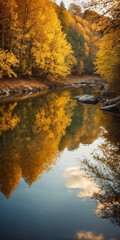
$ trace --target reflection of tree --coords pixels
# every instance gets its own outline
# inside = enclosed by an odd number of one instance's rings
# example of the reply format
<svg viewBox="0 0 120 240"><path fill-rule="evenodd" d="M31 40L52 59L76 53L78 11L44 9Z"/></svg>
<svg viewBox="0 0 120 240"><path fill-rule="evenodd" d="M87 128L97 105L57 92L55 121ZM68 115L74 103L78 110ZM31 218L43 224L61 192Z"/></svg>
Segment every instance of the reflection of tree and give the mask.
<svg viewBox="0 0 120 240"><path fill-rule="evenodd" d="M94 177L94 181L100 186L103 191L103 193L95 193L93 197L96 199L98 206L97 210L95 212L96 215L100 217L107 218L111 219L111 221L119 225L120 225L120 170L120 150L119 146L120 146L119 138L120 134L119 121L118 117L111 115L98 111L97 115L95 115L95 119L98 126L102 126L103 127L101 131L101 137L98 141L99 143L97 149L93 149L93 161L91 161L87 159L84 160L84 165L83 167L90 176Z"/></svg>
<svg viewBox="0 0 120 240"><path fill-rule="evenodd" d="M22 102L18 102L18 106L15 113L16 119L19 115L20 122L13 131L5 132L5 130L1 136L0 156L1 154L0 167L0 187L2 192L8 197L10 196L12 192L17 186L22 176L27 183L28 183L30 187L33 182L38 180L39 176L45 171L49 171L52 164L55 164L55 160L59 154L58 149L59 144L62 137L65 133L66 128L71 122L72 111L74 107L74 103L70 103L70 97L69 92L65 91L64 92L58 91L58 93L49 93L44 96L34 99L30 99L21 103ZM70 107L70 110L68 110L68 103ZM3 140L6 139L6 141Z"/></svg>
<svg viewBox="0 0 120 240"><path fill-rule="evenodd" d="M96 122L94 121L94 117L96 113L96 106L90 106L80 105L75 107L74 112L72 119L71 125L67 128L66 133L66 134L62 139L61 143L60 144L60 149L65 149L63 148L68 147L69 150L77 149L78 148L80 143L87 144L89 144L93 142L97 136L98 132L98 130L96 126Z"/></svg>
<svg viewBox="0 0 120 240"><path fill-rule="evenodd" d="M13 103L15 104L9 104L9 105L6 110L5 106L0 107L0 136L4 130L5 131L6 131L10 129L13 130L15 126L16 126L19 121L19 119L17 115L16 114L12 115L12 113L17 104L18 103Z"/></svg>
<svg viewBox="0 0 120 240"><path fill-rule="evenodd" d="M108 218L116 224L120 225L120 162L120 141L119 137L120 135L119 120L117 115L117 117L104 113L100 111L96 111L96 108L88 106L83 106L82 110L83 112L83 118L84 122L83 126L81 120L81 125L79 131L81 130L79 140L82 144L80 146L81 153L80 158L80 167L68 168L65 173L65 177L67 178L67 182L66 187L72 189L78 189L77 197L84 198L89 196L96 199L97 205L97 209L95 212L96 215L103 218ZM68 136L71 134L67 131ZM71 146L69 141L68 147ZM62 138L65 139L66 135ZM73 139L75 139L73 133ZM72 126L73 121L70 125ZM67 130L71 127L68 127L67 129ZM74 120L74 114L73 117Z"/></svg>
<svg viewBox="0 0 120 240"><path fill-rule="evenodd" d="M97 114L95 116L95 120L98 126L101 126L105 128L106 130L107 131L103 131L105 132L103 133L106 139L114 144L119 146L120 140L120 116L118 116L107 113L97 110Z"/></svg>
<svg viewBox="0 0 120 240"><path fill-rule="evenodd" d="M95 194L94 197L96 199L98 206L96 212L95 210L95 214L99 217L105 218L109 218L112 222L120 226L120 193L116 193L118 192L114 191L114 188L112 188L112 190L111 188L109 192L108 190L105 194Z"/></svg>
<svg viewBox="0 0 120 240"><path fill-rule="evenodd" d="M6 155L6 159L0 160L0 189L3 194L8 198L9 198L13 191L17 186L20 181L21 177L21 169L18 163L14 157L14 155L12 159L7 158L7 156Z"/></svg>

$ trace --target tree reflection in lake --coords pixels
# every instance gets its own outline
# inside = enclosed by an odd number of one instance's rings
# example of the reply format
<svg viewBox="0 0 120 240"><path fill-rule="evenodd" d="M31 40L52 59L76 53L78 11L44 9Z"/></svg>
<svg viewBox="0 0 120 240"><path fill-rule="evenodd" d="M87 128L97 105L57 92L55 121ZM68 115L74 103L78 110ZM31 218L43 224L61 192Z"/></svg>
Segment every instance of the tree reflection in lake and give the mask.
<svg viewBox="0 0 120 240"><path fill-rule="evenodd" d="M67 179L67 185L66 183L67 188L74 189L79 189L79 193L77 193L77 197L83 198L88 197L94 198L97 203L97 210L94 211L97 216L104 218L109 218L114 224L120 225L120 141L119 143L120 138L119 117L115 117L115 116L103 113L99 111L94 115L95 127L99 129L99 133L94 141L90 145L89 138L87 143L87 137L85 144L81 137L81 143L79 147L80 157L80 166L70 168L66 170L65 175ZM90 132L92 133L92 128Z"/></svg>
<svg viewBox="0 0 120 240"><path fill-rule="evenodd" d="M5 105L1 106L0 109L0 135L3 134L1 133L11 129L12 131L14 128L18 123L20 119L19 118L16 114L14 114L12 115L13 112L15 107L16 107L17 103L12 103L14 104L9 104L5 109Z"/></svg>
<svg viewBox="0 0 120 240"><path fill-rule="evenodd" d="M120 118L117 116L105 114L101 112L101 113L98 114L99 125L101 123L104 128L104 129L101 134L104 139L104 143L99 146L100 149L102 154L100 156L96 150L94 153L94 157L98 162L99 163L103 165L104 163L104 170L102 171L99 170L95 171L97 177L99 181L99 185L101 185L101 188L104 189L104 194L99 193L94 195L95 200L96 199L98 206L97 210L94 212L100 217L107 218L111 219L112 222L118 224L120 227L120 126Z"/></svg>
<svg viewBox="0 0 120 240"><path fill-rule="evenodd" d="M65 92L51 93L47 94L46 96L31 100L22 102L18 102L18 106L14 115L11 111L15 108L16 104L10 105L9 107L10 111L9 115L7 112L0 111L3 113L2 119L6 118L9 122L9 126L7 124L7 120L1 121L1 128L4 132L1 136L1 143L0 152L1 156L0 165L0 187L3 194L8 198L17 186L20 181L21 177L31 186L33 182L38 180L39 176L45 171L49 171L52 165L56 163L56 159L59 155L58 149L61 138L65 133L66 128L71 122L72 113L75 103L76 102L70 102L70 93L67 91L63 91ZM70 108L68 110L68 103ZM5 127L6 125L9 127Z"/></svg>
<svg viewBox="0 0 120 240"><path fill-rule="evenodd" d="M109 218L115 223L120 224L120 181L119 177L120 173L120 151L119 147L120 145L119 138L120 134L119 121L118 117L106 114L98 110L99 105L93 106L87 106L79 104L74 100L72 100L73 93L72 90L59 90L55 92L50 92L40 97L24 100L26 101L2 105L0 108L1 119L0 124L0 139L1 143L0 148L0 188L2 193L8 198L16 188L22 177L29 186L34 182L38 180L42 173L47 172L51 169L52 165L56 163L56 159L60 156L61 151L67 148L70 151L76 150L79 154L80 166L74 167L69 166L65 173L67 180L66 188L75 189L80 189L76 197L85 198L90 197L96 199L97 205L97 210L95 210L95 214L100 217Z"/></svg>

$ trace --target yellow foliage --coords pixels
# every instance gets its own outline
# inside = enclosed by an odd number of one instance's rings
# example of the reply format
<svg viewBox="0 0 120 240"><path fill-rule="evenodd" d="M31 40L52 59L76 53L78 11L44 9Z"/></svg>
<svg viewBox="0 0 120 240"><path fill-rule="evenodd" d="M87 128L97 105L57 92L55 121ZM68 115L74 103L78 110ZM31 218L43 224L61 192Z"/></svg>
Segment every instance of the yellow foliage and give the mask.
<svg viewBox="0 0 120 240"><path fill-rule="evenodd" d="M65 14L66 22L69 24L67 25L71 25L74 21L74 20L71 15L70 12L65 9L64 12L64 16Z"/></svg>
<svg viewBox="0 0 120 240"><path fill-rule="evenodd" d="M17 59L13 53L6 51L0 49L0 77L1 79L4 75L8 75L10 77L14 76L15 77L17 76L15 72L13 71L12 67L13 67L17 66L19 61Z"/></svg>
<svg viewBox="0 0 120 240"><path fill-rule="evenodd" d="M97 71L95 72L99 74L100 74L105 77L108 81L117 80L117 79L119 80L120 59L120 44L118 40L119 32L117 31L112 33L111 33L104 35L104 36L101 41L99 45L99 50L97 54L97 58L95 63ZM117 39L117 43L116 41Z"/></svg>
<svg viewBox="0 0 120 240"><path fill-rule="evenodd" d="M54 9L53 9L51 5L49 5L49 8L46 8L46 0L42 1L42 6L40 6L38 16L40 24L40 29L36 37L33 49L32 48L32 53L35 58L35 60L37 68L41 69L41 75L46 76L53 79L54 76L54 78L63 77L63 78L70 73L71 67L66 61L66 57L73 53L72 52L71 45L67 43L66 37L62 32L61 28L60 23Z"/></svg>

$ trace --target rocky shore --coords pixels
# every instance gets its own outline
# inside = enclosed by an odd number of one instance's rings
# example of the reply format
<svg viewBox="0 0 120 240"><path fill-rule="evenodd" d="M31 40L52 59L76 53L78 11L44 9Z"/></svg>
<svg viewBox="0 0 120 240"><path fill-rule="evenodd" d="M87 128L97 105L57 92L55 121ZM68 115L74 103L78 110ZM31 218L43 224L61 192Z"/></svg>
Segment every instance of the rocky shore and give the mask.
<svg viewBox="0 0 120 240"><path fill-rule="evenodd" d="M120 114L120 96L119 96L115 98L109 98L111 97L111 93L108 91L107 86L105 83L101 82L102 83L94 81L92 83L88 81L87 83L80 83L79 86L82 84L86 86L86 85L94 87L99 86L99 90L101 90L94 96L95 95L90 95L86 94L78 96L75 96L74 99L76 99L78 103L93 105L95 105L99 102L102 102L103 104L103 106L99 109L101 110L109 112L115 114Z"/></svg>
<svg viewBox="0 0 120 240"><path fill-rule="evenodd" d="M89 87L94 89L97 88L98 90L98 94L97 92L95 96L89 95L82 95L74 97L79 102L85 104L96 104L101 101L104 105L99 109L101 110L109 112L116 114L120 114L120 97L112 98L114 99L108 99L111 97L111 93L109 92L107 88L107 84L103 82L101 78L95 75L91 76L92 75L85 75L81 76L71 76L65 80L64 81L62 80L58 82L52 82L46 81L43 83L42 81L35 79L25 79L21 80L15 79L10 79L0 80L0 101L2 102L4 98L4 100L14 96L26 98L27 97L42 93L51 89L59 88L64 87L62 88L69 87L73 87L77 88L82 87Z"/></svg>
<svg viewBox="0 0 120 240"><path fill-rule="evenodd" d="M85 75L81 76L71 76L66 79L67 80L62 80L58 82L51 82L47 81L43 82L42 80L32 79L1 79L0 82L0 98L4 98L10 96L18 95L19 96L24 95L35 94L33 93L48 91L46 90L62 87L67 87L72 86L79 87L80 85L83 86L86 84L91 85L91 87L94 87L94 82L102 81L101 80L101 78L95 75L91 76L92 75Z"/></svg>

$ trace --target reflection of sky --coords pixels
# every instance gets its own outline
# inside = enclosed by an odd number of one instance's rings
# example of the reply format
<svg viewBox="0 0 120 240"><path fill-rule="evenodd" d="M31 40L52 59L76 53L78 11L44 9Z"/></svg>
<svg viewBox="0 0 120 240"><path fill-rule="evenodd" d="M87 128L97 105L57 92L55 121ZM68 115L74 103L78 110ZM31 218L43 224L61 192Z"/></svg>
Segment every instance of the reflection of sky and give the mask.
<svg viewBox="0 0 120 240"><path fill-rule="evenodd" d="M30 189L23 179L13 193L11 197L7 200L0 194L1 213L0 228L1 226L3 237L0 239L6 239L19 240L23 239L30 240L28 239L59 240L71 239L86 240L118 240L118 238L120 231L118 227L109 224L109 221L100 219L94 214L92 210L96 209L96 204L94 200L90 198L95 192L99 192L99 182L94 182L94 176L90 177L82 169L86 170L83 161L85 159L93 166L100 170L105 178L109 175L112 179L112 172L110 172L109 166L99 162L91 155L94 150L97 150L98 154L102 157L102 152L98 150L98 146L105 143L105 138L100 137L90 145L86 144L80 144L79 148L73 151L68 151L67 148L61 153L61 156L57 163L49 173L45 172L41 175L41 178L38 183L35 181ZM72 189L74 191L66 191L65 184L68 189ZM86 197L89 197L86 202L81 200ZM75 190L77 190L78 194L75 194ZM112 180L115 187L114 179ZM77 238L72 238L74 236Z"/></svg>
<svg viewBox="0 0 120 240"><path fill-rule="evenodd" d="M106 164L106 160L102 150L101 149L102 144L106 143L105 139L102 137L97 138L92 144L88 145L84 144L80 144L80 145L77 151L79 165L75 166L69 166L69 168L66 168L64 176L65 176L66 180L66 187L69 189L80 189L79 193L77 193L77 197L84 198L88 197L92 197L94 193L98 193L98 192L102 193L106 190L107 186L107 184L113 188L114 190L114 187L119 190L119 184L116 180L115 176L109 166L109 165ZM106 145L112 149L114 149L114 146L109 145L109 143ZM104 159L104 161L97 161L97 155L100 159ZM105 179L106 185L99 176L102 176L103 179ZM104 184L104 188L103 190L103 186ZM98 173L97 175L95 174Z"/></svg>
<svg viewBox="0 0 120 240"><path fill-rule="evenodd" d="M82 201L82 198L77 198L73 191L66 191L65 182L65 177L62 176L66 169L74 169L78 171L76 166L80 166L80 159L83 159L87 155L90 160L90 151L92 151L93 147L97 147L97 143L95 141L93 145L89 146L80 144L80 146L77 150L69 151L66 148L61 154L60 159L50 172L42 174L39 183L35 182L30 189L23 179L21 182L13 193L11 197L7 200L0 194L1 213L0 226L2 229L3 239L7 239L18 240L24 239L29 240L29 239L58 240L74 239L79 240L118 240L120 231L118 227L112 225L106 220L100 219L96 216L92 210L96 209L96 204L93 199L87 198L87 201ZM94 184L93 179L89 179L84 175L85 178L88 182L87 189L90 185L94 186L94 190L98 190L98 186ZM91 239L85 237L90 237L94 237ZM100 238L103 234L104 238ZM84 235L82 234L84 229ZM99 143L101 141L99 138Z"/></svg>
<svg viewBox="0 0 120 240"><path fill-rule="evenodd" d="M80 170L80 167L71 167L73 168L68 168L66 171L65 176L67 179L67 188L74 189L81 189L81 190L77 195L77 197L84 198L88 197L92 197L94 193L98 193L100 190L99 186L95 183L93 179L88 177L88 176L85 172L84 170Z"/></svg>
<svg viewBox="0 0 120 240"><path fill-rule="evenodd" d="M95 235L93 232L89 231L79 231L81 232L77 232L76 236L77 240L105 240L104 236L102 234L98 235ZM110 238L112 239L108 239L111 240L117 240L114 238Z"/></svg>

